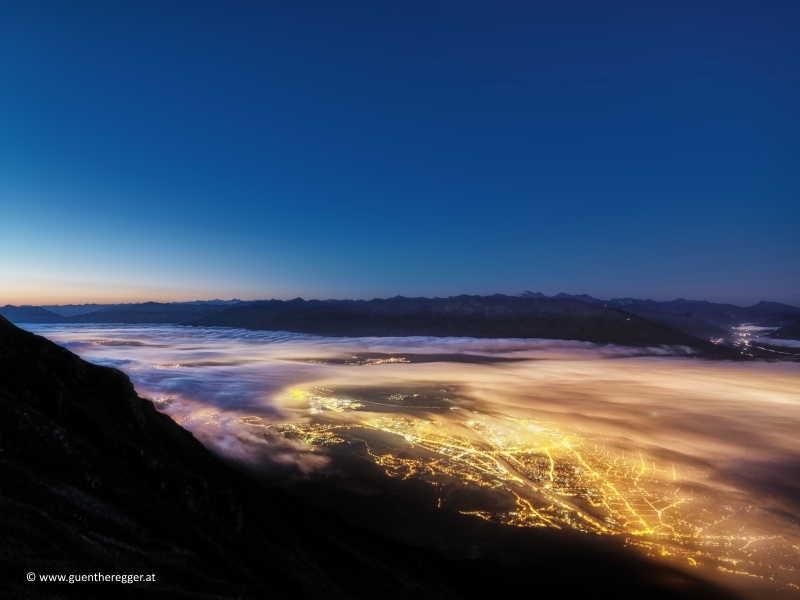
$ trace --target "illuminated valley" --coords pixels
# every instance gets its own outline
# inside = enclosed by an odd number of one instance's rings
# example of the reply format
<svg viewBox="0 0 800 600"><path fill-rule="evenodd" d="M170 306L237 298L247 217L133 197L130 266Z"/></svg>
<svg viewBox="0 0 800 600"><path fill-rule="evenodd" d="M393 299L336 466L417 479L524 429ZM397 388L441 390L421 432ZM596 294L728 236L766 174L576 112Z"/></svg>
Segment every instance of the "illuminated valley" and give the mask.
<svg viewBox="0 0 800 600"><path fill-rule="evenodd" d="M402 438L407 444L398 452L386 452L365 442L367 452L391 477L417 477L437 487L451 480L480 486L514 497L514 506L504 511L462 511L512 526L570 528L593 534L618 535L651 555L673 558L688 565L713 567L721 571L759 578L768 578L796 589L800 581L795 566L800 555L800 537L794 529L793 535L774 535L758 525L762 513L757 506L730 500L720 504L701 484L707 473L683 465L655 463L638 451L632 456L613 449L589 431L560 428L554 423L451 408L440 415L421 418L365 414L365 419L352 422L325 422L268 424L256 417L242 418L239 422L298 437L311 446L320 447L364 440L364 431L380 432ZM357 401L337 397L330 389L307 392L294 390L285 398L289 402L305 402L315 414L323 410L340 413L365 407Z"/></svg>
<svg viewBox="0 0 800 600"><path fill-rule="evenodd" d="M119 366L129 373L137 389L210 448L263 469L295 464L302 473L327 472L344 453L376 465L391 480L421 480L435 490L438 507L512 527L570 530L601 539L618 540L652 557L695 572L715 573L735 587L752 580L789 594L800 593L800 540L795 468L800 461L795 432L800 428L800 369L797 364L705 362L689 358L641 356L636 351L574 342L450 339L336 339L278 334L227 333L166 327L72 330L49 327L46 334L94 361Z"/></svg>

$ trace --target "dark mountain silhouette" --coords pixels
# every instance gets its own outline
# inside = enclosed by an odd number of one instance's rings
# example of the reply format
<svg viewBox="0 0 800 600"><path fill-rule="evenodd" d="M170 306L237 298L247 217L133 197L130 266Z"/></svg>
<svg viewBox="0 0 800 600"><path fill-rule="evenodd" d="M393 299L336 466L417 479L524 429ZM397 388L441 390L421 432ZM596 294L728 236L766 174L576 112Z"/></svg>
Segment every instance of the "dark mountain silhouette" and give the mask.
<svg viewBox="0 0 800 600"><path fill-rule="evenodd" d="M115 305L111 304L89 304L75 305L72 304L68 305L44 305L41 307L50 311L65 317L70 317L83 314L86 314L107 308Z"/></svg>
<svg viewBox="0 0 800 600"><path fill-rule="evenodd" d="M704 340L727 338L730 334L729 329L712 323L700 317L695 317L691 311L683 312L670 312L653 309L652 307L638 304L627 304L619 309L634 314L653 322Z"/></svg>
<svg viewBox="0 0 800 600"><path fill-rule="evenodd" d="M621 598L724 598L728 594L695 578L584 536L540 536L531 531L528 545L520 550L517 564L495 562L489 559L445 560L432 553L366 531L280 490L264 488L212 456L193 436L136 394L128 378L117 370L90 364L44 338L26 333L0 317L0 519L0 566L4 598L96 597L202 598L484 598L488 594L511 594L535 581L550 580L581 594L611 593ZM154 583L61 583L27 582L26 574L97 574L157 574ZM458 514L456 528L477 520Z"/></svg>
<svg viewBox="0 0 800 600"><path fill-rule="evenodd" d="M0 319L0 466L3 485L0 494L0 551L5 593L16 590L18 597L39 598L66 595L105 597L129 596L132 588L119 585L27 583L24 573L157 573L157 584L144 587L150 597L236 598L243 597L449 597L455 594L442 588L408 550L344 526L331 516L301 504L277 490L265 490L211 456L194 437L136 395L128 378L119 371L86 363L69 352Z"/></svg>
<svg viewBox="0 0 800 600"><path fill-rule="evenodd" d="M58 314L52 312L40 307L30 306L20 306L20 307L9 305L0 308L0 315L13 323L60 323L67 322L66 318Z"/></svg>
<svg viewBox="0 0 800 600"><path fill-rule="evenodd" d="M779 326L786 325L800 317L800 307L780 303L763 301L748 307L742 307L734 305L681 299L670 301L660 301L631 298L616 298L609 300L603 300L584 294L577 295L562 293L552 296L527 291L519 294L519 298L567 298L578 299L593 305L614 307L639 316L648 320L705 340L722 338L728 340L730 336L729 328L747 323L766 326Z"/></svg>
<svg viewBox="0 0 800 600"><path fill-rule="evenodd" d="M775 302L763 302L747 307L681 299L668 302L630 298L621 298L604 301L585 294L577 295L560 293L553 297L527 291L517 296L462 296L446 298L394 298L383 300L320 300L210 301L129 304L115 305L65 318L40 307L2 307L0 313L16 323L76 323L171 324L230 327L260 330L278 330L334 336L409 336L414 335L484 337L553 338L635 346L684 345L697 349L708 357L733 358L731 327L745 323L784 328L775 337L794 335L789 326L800 318L800 308ZM712 339L726 347L709 345Z"/></svg>
<svg viewBox="0 0 800 600"><path fill-rule="evenodd" d="M225 304L199 303L165 303L148 302L139 304L111 306L91 313L70 317L66 321L72 323L114 323L137 324L147 323L160 324L180 324L212 315L229 307Z"/></svg>
<svg viewBox="0 0 800 600"><path fill-rule="evenodd" d="M526 298L544 298L561 299L565 298L581 300L593 304L603 304L605 301L593 297L587 294L569 294L562 292L552 296L548 296L539 292L535 292L525 291L515 297Z"/></svg>
<svg viewBox="0 0 800 600"><path fill-rule="evenodd" d="M353 301L329 302L314 300L307 301L301 298L285 301L277 300L261 301L234 306L221 311L207 317L190 322L191 325L230 327L254 329L267 329L271 319L284 312L295 309L336 304Z"/></svg>
<svg viewBox="0 0 800 600"><path fill-rule="evenodd" d="M244 308L234 307L209 318L191 322L192 325L222 325L252 329L273 330L336 336L461 336L485 338L550 338L632 346L683 345L698 349L709 356L734 358L737 353L621 310L594 305L575 299L524 298L496 295L492 296L461 296L442 299L412 298L400 297L356 303L352 302L304 304L292 309L285 305L254 305Z"/></svg>
<svg viewBox="0 0 800 600"><path fill-rule="evenodd" d="M748 307L704 301L688 300L681 298L671 301L657 301L649 299L625 298L614 298L606 301L584 294L579 295L560 293L550 297L538 292L525 291L517 296L523 298L567 298L578 299L591 304L611 306L642 315L646 313L654 315L661 313L691 317L721 328L739 325L748 322L755 324L777 323L800 318L800 307L774 302L763 301Z"/></svg>
<svg viewBox="0 0 800 600"><path fill-rule="evenodd" d="M780 327L781 328L771 333L766 337L777 339L800 340L800 319L790 322Z"/></svg>
<svg viewBox="0 0 800 600"><path fill-rule="evenodd" d="M724 328L748 323L769 326L777 326L800 317L800 307L774 302L763 301L748 307L741 307L730 304L721 304L704 301L694 301L682 299L666 302L628 298L608 300L608 305L620 308L629 312L638 311L650 311L651 315L659 312L675 315L681 315L701 320L717 327Z"/></svg>
<svg viewBox="0 0 800 600"><path fill-rule="evenodd" d="M578 295L568 294L561 292L552 297L556 299L567 298L581 300L588 303L593 304L602 304L602 301L587 294L582 294Z"/></svg>

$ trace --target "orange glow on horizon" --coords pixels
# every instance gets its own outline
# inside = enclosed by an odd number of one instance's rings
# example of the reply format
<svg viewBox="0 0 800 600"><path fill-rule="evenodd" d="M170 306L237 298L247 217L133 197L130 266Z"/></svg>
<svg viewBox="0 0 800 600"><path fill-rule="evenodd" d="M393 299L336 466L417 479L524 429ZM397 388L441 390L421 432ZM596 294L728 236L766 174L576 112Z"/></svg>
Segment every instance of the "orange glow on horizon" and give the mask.
<svg viewBox="0 0 800 600"><path fill-rule="evenodd" d="M44 305L140 303L145 302L186 302L198 300L231 299L251 300L274 298L287 299L294 296L279 292L269 293L223 291L194 287L165 286L110 283L16 280L0 279L0 307L10 304L17 306L25 305L40 306Z"/></svg>

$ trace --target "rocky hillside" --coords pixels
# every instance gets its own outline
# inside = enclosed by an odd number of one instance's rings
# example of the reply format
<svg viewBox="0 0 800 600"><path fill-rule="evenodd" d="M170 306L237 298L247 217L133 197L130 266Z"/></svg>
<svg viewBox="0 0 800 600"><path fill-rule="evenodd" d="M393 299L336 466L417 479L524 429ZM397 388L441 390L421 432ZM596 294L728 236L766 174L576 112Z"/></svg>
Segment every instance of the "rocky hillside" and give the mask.
<svg viewBox="0 0 800 600"><path fill-rule="evenodd" d="M482 558L471 560L445 560L432 553L364 530L280 490L263 487L215 458L191 435L136 394L127 376L116 370L87 363L65 349L18 328L0 316L0 577L4 598L121 597L224 599L231 598L484 598L490 593L510 595L522 587L555 580L579 593L606 592L625 598L718 598L731 597L697 579L623 551L597 547L597 540L537 536L532 530L513 565ZM157 574L155 583L28 583L26 574L99 574ZM457 524L473 517L453 513Z"/></svg>

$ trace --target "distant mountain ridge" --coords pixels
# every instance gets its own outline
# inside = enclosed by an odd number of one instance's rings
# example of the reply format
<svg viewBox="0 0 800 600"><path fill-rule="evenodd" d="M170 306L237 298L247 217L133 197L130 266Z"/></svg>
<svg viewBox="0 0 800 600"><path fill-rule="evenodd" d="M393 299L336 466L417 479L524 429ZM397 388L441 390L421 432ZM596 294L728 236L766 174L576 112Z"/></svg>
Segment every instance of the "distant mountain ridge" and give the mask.
<svg viewBox="0 0 800 600"><path fill-rule="evenodd" d="M525 291L517 296L525 298L570 298L579 299L591 304L618 308L659 323L705 339L727 335L727 328L748 323L762 326L786 328L800 318L800 307L775 302L763 301L747 307L703 301L680 299L669 301L644 300L633 298L617 298L606 300L595 298L586 294L576 295L562 293L549 297L541 293Z"/></svg>
<svg viewBox="0 0 800 600"><path fill-rule="evenodd" d="M795 340L800 340L800 318L798 320L791 322L777 330L767 335L766 337L774 339Z"/></svg>
<svg viewBox="0 0 800 600"><path fill-rule="evenodd" d="M148 302L139 304L111 306L94 312L68 318L66 322L75 323L116 323L139 324L149 323L158 324L181 324L196 319L202 318L223 310L229 306L228 304L200 303L165 303Z"/></svg>
<svg viewBox="0 0 800 600"><path fill-rule="evenodd" d="M311 300L307 301L301 298L296 298L288 301L277 300L261 301L241 304L215 313L204 318L189 322L190 325L196 325L258 329L262 329L266 327L271 319L284 312L295 309L334 304L342 302L349 303L354 301L329 301Z"/></svg>
<svg viewBox="0 0 800 600"><path fill-rule="evenodd" d="M61 315L57 314L42 307L28 306L17 306L7 305L0 308L0 316L4 317L13 323L60 323L67 322L67 319Z"/></svg>
<svg viewBox="0 0 800 600"><path fill-rule="evenodd" d="M114 305L111 304L89 304L75 305L71 304L69 305L44 305L40 307L64 317L70 317L82 314L88 314Z"/></svg>
<svg viewBox="0 0 800 600"><path fill-rule="evenodd" d="M587 294L574 295L561 292L551 297L539 292L534 292L526 291L517 295L517 297L524 298L534 298L557 299L569 298L581 300L593 304L601 304L604 302Z"/></svg>
<svg viewBox="0 0 800 600"><path fill-rule="evenodd" d="M670 344L699 348L713 339L715 344L733 344L732 327L745 323L780 328L772 337L798 339L793 327L800 319L800 307L763 301L748 307L683 299L660 301L631 298L598 299L589 295L560 293L553 296L527 291L515 296L458 296L446 298L402 298L363 300L263 300L257 301L221 300L165 303L150 302L131 304L51 307L7 306L0 308L0 314L15 323L72 323L167 324L226 327L262 330L279 330L326 335L355 336L396 336L417 335L483 337L553 338L639 346ZM65 316L55 311L64 309L74 314ZM91 312L75 312L91 306ZM614 316L622 310L625 317Z"/></svg>
<svg viewBox="0 0 800 600"><path fill-rule="evenodd" d="M196 326L219 326L337 336L417 336L499 338L543 338L587 341L600 344L614 344L630 346L652 346L667 345L691 347L708 356L735 358L737 353L680 331L615 308L599 306L571 298L524 298L500 295L488 296L465 296L445 298L411 298L399 297L358 302L339 302L327 303L297 299L283 303L275 302L231 307L221 312L189 323Z"/></svg>

